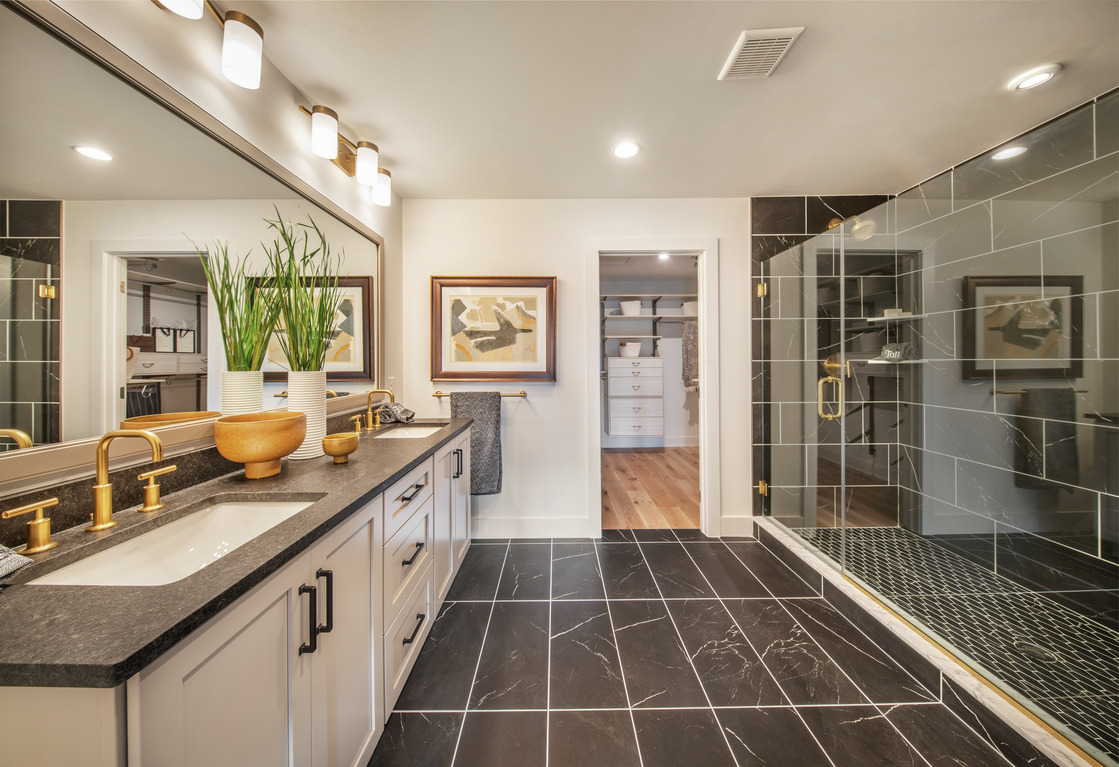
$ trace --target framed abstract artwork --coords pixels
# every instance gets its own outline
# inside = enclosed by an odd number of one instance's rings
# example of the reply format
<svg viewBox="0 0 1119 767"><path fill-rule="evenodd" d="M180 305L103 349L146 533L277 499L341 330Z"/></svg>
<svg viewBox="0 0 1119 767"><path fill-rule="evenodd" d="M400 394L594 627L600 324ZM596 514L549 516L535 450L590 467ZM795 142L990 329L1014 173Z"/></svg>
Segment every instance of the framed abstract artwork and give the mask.
<svg viewBox="0 0 1119 767"><path fill-rule="evenodd" d="M432 280L431 381L555 381L556 333L556 277L489 277L433 276Z"/></svg>
<svg viewBox="0 0 1119 767"><path fill-rule="evenodd" d="M1077 378L1082 376L1083 356L1083 278L1079 276L1048 276L970 276L964 278L964 307L961 344L963 379L994 379Z"/></svg>

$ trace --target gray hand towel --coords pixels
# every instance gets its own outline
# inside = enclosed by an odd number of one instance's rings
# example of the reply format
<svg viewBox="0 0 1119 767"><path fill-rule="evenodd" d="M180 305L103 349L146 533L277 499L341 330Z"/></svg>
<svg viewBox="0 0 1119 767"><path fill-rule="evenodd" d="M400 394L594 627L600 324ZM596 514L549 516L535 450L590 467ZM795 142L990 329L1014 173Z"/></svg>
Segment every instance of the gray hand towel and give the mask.
<svg viewBox="0 0 1119 767"><path fill-rule="evenodd" d="M453 418L474 418L470 433L471 442L470 455L471 479L471 494L476 495L500 494L502 485L502 463L500 431L501 398L499 392L454 392L450 394L451 414Z"/></svg>
<svg viewBox="0 0 1119 767"><path fill-rule="evenodd" d="M698 355L698 320L683 320L682 325L682 377L685 392L697 392L699 388Z"/></svg>
<svg viewBox="0 0 1119 767"><path fill-rule="evenodd" d="M31 559L23 556L3 546L0 546L0 578L5 577L32 563Z"/></svg>
<svg viewBox="0 0 1119 767"><path fill-rule="evenodd" d="M1030 389L1020 395L1015 422L1014 453L1015 486L1029 489L1043 489L1061 487L1057 483L1076 485L1079 481L1079 468L1075 418L1075 394L1071 388Z"/></svg>

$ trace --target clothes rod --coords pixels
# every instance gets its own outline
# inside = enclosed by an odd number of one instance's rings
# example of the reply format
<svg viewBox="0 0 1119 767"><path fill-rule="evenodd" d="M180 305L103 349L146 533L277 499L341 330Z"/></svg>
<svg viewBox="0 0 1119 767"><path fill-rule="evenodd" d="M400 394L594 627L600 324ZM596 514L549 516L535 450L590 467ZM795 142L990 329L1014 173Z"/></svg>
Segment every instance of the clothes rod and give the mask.
<svg viewBox="0 0 1119 767"><path fill-rule="evenodd" d="M1004 390L991 388L988 394L1025 394L1028 390ZM1082 390L1073 388L1070 390L1076 393L1088 393L1088 390ZM1033 391L1039 391L1043 389L1036 389ZM1049 387L1053 389L1057 387Z"/></svg>
<svg viewBox="0 0 1119 767"><path fill-rule="evenodd" d="M527 392L523 390L517 393L500 393L500 396L504 398L527 398ZM451 397L450 393L445 393L441 391L437 391L431 396L438 398Z"/></svg>

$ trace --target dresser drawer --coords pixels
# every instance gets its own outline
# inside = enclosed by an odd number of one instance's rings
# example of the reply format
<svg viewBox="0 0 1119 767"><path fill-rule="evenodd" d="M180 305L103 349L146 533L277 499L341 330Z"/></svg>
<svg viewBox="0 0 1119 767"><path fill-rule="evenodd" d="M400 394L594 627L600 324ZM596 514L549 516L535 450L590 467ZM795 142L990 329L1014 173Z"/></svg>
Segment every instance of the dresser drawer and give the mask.
<svg viewBox="0 0 1119 767"><path fill-rule="evenodd" d="M655 378L625 379L612 377L607 379L607 395L612 398L619 397L661 397L663 393L663 379L659 377Z"/></svg>
<svg viewBox="0 0 1119 767"><path fill-rule="evenodd" d="M434 483L434 458L429 457L385 491L385 537L390 538L407 522L413 511L421 507L426 500L431 497Z"/></svg>
<svg viewBox="0 0 1119 767"><path fill-rule="evenodd" d="M658 370L663 369L663 358L657 357L642 357L636 358L614 357L607 357L607 370L609 375L613 376L625 371L642 369L647 370L653 369Z"/></svg>
<svg viewBox="0 0 1119 767"><path fill-rule="evenodd" d="M662 368L636 368L632 369L621 369L617 370L611 369L608 374L610 379L624 380L661 378L663 374Z"/></svg>
<svg viewBox="0 0 1119 767"><path fill-rule="evenodd" d="M664 419L659 417L609 417L607 433L612 436L664 436Z"/></svg>
<svg viewBox="0 0 1119 767"><path fill-rule="evenodd" d="M429 565L405 602L401 613L386 632L384 653L386 688L386 712L392 711L413 666L434 619L433 610L434 605L433 594L434 581L432 569Z"/></svg>
<svg viewBox="0 0 1119 767"><path fill-rule="evenodd" d="M199 354L182 354L177 356L179 357L179 373L207 373L208 356Z"/></svg>
<svg viewBox="0 0 1119 767"><path fill-rule="evenodd" d="M610 397L608 401L608 416L612 418L619 417L627 417L631 418L664 417L664 406L663 399L657 398L623 397Z"/></svg>
<svg viewBox="0 0 1119 767"><path fill-rule="evenodd" d="M426 502L409 517L407 521L384 546L383 567L384 625L390 625L394 623L415 585L422 577L433 557L433 518L434 500L430 495Z"/></svg>
<svg viewBox="0 0 1119 767"><path fill-rule="evenodd" d="M139 352L137 356L137 364L133 373L133 377L176 374L178 370L178 355L171 353Z"/></svg>

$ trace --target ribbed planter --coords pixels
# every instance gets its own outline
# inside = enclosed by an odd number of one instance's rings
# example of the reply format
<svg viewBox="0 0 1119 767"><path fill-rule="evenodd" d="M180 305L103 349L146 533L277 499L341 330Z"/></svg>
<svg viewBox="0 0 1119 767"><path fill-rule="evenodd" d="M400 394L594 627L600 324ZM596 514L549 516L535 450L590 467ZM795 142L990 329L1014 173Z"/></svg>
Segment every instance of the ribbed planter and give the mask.
<svg viewBox="0 0 1119 767"><path fill-rule="evenodd" d="M326 434L326 371L289 371L288 376L288 410L306 413L306 436L303 443L289 458L295 459L310 459L324 455L322 441Z"/></svg>
<svg viewBox="0 0 1119 767"><path fill-rule="evenodd" d="M263 390L263 371L222 371L221 378L222 404L221 408L223 415L238 415L258 412L262 410Z"/></svg>

